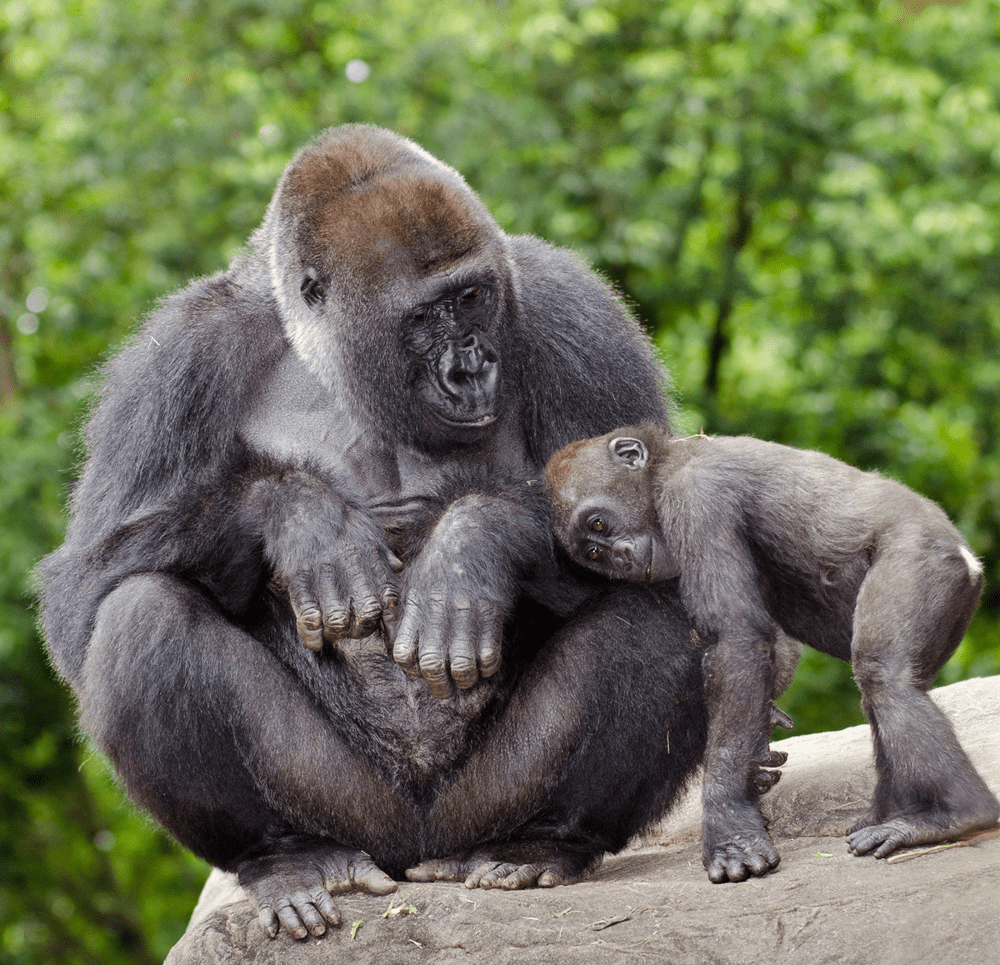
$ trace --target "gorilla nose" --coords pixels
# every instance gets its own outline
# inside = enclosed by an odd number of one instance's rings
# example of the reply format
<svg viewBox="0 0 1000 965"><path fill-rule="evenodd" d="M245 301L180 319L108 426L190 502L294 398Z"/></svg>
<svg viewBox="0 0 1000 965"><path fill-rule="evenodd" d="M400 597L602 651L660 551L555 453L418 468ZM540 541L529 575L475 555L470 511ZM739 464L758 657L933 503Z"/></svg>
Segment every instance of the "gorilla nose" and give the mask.
<svg viewBox="0 0 1000 965"><path fill-rule="evenodd" d="M442 356L439 366L439 378L443 389L455 400L470 400L476 396L492 397L495 392L499 374L499 359L491 344L481 335L472 333L460 341L453 342Z"/></svg>
<svg viewBox="0 0 1000 965"><path fill-rule="evenodd" d="M625 571L631 571L635 565L635 557L631 543L623 543L619 542L614 545L612 552L612 557L615 564Z"/></svg>

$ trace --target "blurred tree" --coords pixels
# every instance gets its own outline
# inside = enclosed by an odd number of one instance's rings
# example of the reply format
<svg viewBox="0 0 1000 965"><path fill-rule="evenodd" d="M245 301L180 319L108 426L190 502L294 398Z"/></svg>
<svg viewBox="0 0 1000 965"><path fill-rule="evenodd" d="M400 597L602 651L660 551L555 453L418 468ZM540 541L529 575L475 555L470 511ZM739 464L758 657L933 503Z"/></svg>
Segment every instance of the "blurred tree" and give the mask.
<svg viewBox="0 0 1000 965"><path fill-rule="evenodd" d="M998 288L1000 117L1000 0L968 0L956 8L857 0L531 0L420 2L412 0L171 0L0 0L0 528L0 965L54 961L149 962L161 959L181 931L206 868L168 842L123 800L103 762L77 742L69 699L48 670L32 615L31 566L61 538L63 501L79 453L77 432L99 361L159 297L193 276L222 268L259 223L276 179L296 148L324 126L360 120L394 127L462 171L508 231L530 231L579 250L618 285L656 337L681 393L681 424L692 430L749 433L822 450L895 476L942 503L984 558L989 583L983 608L943 679L999 672L997 572L1000 567L1000 299ZM808 655L784 704L804 731L861 720L848 666Z"/></svg>

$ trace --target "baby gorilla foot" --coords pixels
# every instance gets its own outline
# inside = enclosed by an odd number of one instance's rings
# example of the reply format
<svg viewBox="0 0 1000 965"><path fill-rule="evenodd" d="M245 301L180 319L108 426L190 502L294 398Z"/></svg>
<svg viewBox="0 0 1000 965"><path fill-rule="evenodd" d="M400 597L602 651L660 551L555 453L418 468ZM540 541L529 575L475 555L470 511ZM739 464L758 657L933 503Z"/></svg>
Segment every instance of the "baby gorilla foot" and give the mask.
<svg viewBox="0 0 1000 965"><path fill-rule="evenodd" d="M757 797L763 796L777 784L781 777L781 770L774 770L787 762L787 753L780 751L772 751L767 743L762 753L752 763L747 786L749 792ZM776 727L792 729L794 725L793 720L771 701L769 707L769 723L772 730Z"/></svg>
<svg viewBox="0 0 1000 965"><path fill-rule="evenodd" d="M757 797L764 795L776 785L781 777L781 771L770 769L779 767L787 761L787 753L778 751L769 751L753 762L748 781L748 790Z"/></svg>
<svg viewBox="0 0 1000 965"><path fill-rule="evenodd" d="M577 881L596 868L600 861L600 856L566 852L553 842L531 842L518 844L507 843L484 847L452 857L427 860L406 871L406 878L416 882L441 881L463 881L466 888L499 888L510 890L538 887L552 887Z"/></svg>
<svg viewBox="0 0 1000 965"><path fill-rule="evenodd" d="M891 817L880 822L871 811L848 831L847 842L849 851L857 857L871 853L877 858L885 858L901 847L910 847L956 839L969 832L986 829L996 825L997 811L988 807L959 816L942 810L921 814Z"/></svg>
<svg viewBox="0 0 1000 965"><path fill-rule="evenodd" d="M381 896L396 891L397 883L377 867L368 855L357 849L334 844L326 839L296 836L273 841L270 852L247 861L238 870L239 883L246 890L258 912L260 922L267 936L275 938L282 924L295 939L304 939L309 934L320 937L326 930L326 925L339 926L341 919L331 895L357 889Z"/></svg>

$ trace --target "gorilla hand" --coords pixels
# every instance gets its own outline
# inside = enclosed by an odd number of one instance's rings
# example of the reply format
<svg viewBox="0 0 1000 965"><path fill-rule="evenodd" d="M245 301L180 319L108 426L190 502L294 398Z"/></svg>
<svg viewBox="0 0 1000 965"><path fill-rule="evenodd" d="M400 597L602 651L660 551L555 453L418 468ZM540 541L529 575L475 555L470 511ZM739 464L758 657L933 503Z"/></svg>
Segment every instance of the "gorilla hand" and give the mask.
<svg viewBox="0 0 1000 965"><path fill-rule="evenodd" d="M334 644L346 638L361 639L376 631L381 620L390 616L400 602L394 574L403 566L386 545L382 530L362 505L355 505L304 472L289 481L291 488L278 521L265 527L265 548L274 570L275 582L287 591L301 641L309 648L319 652L326 640Z"/></svg>
<svg viewBox="0 0 1000 965"><path fill-rule="evenodd" d="M407 566L401 618L393 634L393 658L410 676L422 676L435 697L449 697L456 688L467 689L499 670L504 619L508 602L496 591L505 584L503 569L487 550L493 541L489 533L488 514L468 513L456 504L442 518L427 544Z"/></svg>

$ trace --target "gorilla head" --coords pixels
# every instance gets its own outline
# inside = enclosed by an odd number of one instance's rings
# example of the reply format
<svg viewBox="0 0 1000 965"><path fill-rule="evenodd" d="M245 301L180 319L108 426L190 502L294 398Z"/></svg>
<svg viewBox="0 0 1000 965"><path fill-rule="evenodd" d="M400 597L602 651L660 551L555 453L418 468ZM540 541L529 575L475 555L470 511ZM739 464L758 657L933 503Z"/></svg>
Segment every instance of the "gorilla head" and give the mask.
<svg viewBox="0 0 1000 965"><path fill-rule="evenodd" d="M289 339L323 386L348 395L353 413L364 413L373 429L386 438L425 446L474 440L498 420L506 407L501 390L501 359L511 338L512 275L505 236L459 174L408 140L390 132L364 126L347 126L328 131L294 158L280 181L257 242L266 246L272 282Z"/></svg>

